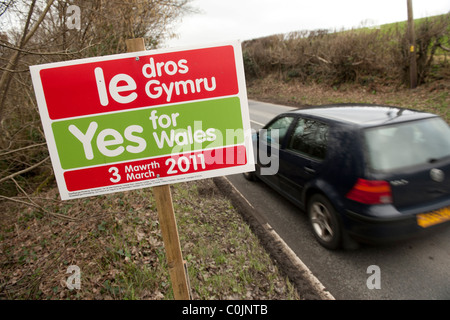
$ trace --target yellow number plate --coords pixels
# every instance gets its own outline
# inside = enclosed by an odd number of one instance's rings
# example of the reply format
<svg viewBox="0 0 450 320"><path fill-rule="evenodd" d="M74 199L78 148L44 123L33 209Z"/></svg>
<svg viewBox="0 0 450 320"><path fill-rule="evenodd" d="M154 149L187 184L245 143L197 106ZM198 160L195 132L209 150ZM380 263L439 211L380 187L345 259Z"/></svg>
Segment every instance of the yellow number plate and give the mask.
<svg viewBox="0 0 450 320"><path fill-rule="evenodd" d="M446 207L446 208L441 209L431 212L417 215L417 224L422 227L424 228L450 220L450 207Z"/></svg>

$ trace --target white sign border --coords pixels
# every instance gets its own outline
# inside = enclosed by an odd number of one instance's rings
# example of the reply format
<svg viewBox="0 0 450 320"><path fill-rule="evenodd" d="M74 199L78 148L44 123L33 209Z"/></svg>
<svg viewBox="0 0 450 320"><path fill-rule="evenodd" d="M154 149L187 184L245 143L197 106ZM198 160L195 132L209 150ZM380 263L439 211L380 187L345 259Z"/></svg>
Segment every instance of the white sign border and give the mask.
<svg viewBox="0 0 450 320"><path fill-rule="evenodd" d="M30 66L30 72L43 127L54 172L60 194L62 200L67 200L126 191L155 186L211 178L221 176L241 173L255 170L253 147L246 85L241 43L240 41L229 41L203 45L188 46L180 47L141 51L66 61ZM215 97L210 99L191 100L180 103L157 105L152 107L165 107L189 102L211 100L226 97L238 97L240 101L244 136L244 144L247 154L247 160L246 164L227 168L196 172L133 182L123 183L97 188L93 188L77 191L68 191L64 177L64 172L69 170L64 170L61 165L52 128L52 123L63 119L51 120L49 115L40 75L40 71L44 69L115 60L127 58L136 58L145 55L153 55L219 47L222 46L233 46L238 86L238 94L235 95ZM74 119L87 116L72 117L64 119ZM133 160L120 162L121 164L137 160L134 158ZM107 164L113 166L114 164L109 163Z"/></svg>

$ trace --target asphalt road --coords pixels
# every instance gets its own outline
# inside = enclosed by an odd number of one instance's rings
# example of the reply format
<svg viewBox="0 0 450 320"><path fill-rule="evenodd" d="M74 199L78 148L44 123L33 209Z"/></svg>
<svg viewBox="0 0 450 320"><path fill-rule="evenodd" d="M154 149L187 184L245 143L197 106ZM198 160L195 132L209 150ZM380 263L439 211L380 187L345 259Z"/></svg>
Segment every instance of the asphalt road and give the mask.
<svg viewBox="0 0 450 320"><path fill-rule="evenodd" d="M349 299L422 299L428 300L435 299L450 300L450 228L445 228L436 233L412 240L390 245L378 246L372 246L364 245L355 250L347 251L330 251L322 247L316 242L308 224L306 214L293 205L262 182L249 182L241 175L233 175L227 177L230 181L256 209L271 226L283 239L332 295L338 300ZM250 115L252 128L258 129L275 115L293 108L253 101L249 101ZM367 270L371 266L377 266L379 271ZM379 290L375 278L375 274L379 274Z"/></svg>

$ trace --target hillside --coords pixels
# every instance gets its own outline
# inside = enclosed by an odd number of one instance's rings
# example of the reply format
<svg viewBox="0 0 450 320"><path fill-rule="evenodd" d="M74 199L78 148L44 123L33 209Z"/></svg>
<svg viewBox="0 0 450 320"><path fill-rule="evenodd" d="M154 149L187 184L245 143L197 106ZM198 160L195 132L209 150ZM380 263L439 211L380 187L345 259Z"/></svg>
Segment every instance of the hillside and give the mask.
<svg viewBox="0 0 450 320"><path fill-rule="evenodd" d="M409 74L409 44L406 38L404 22L382 26L378 28L364 28L333 32L322 30L293 32L288 34L276 35L243 42L243 51L246 74L249 82L269 77L284 82L295 82L305 84L322 84L330 86L340 86L344 84L354 84L371 88L374 84L400 87L408 84ZM449 78L449 62L448 55L450 27L450 14L417 20L415 24L417 61L419 85Z"/></svg>

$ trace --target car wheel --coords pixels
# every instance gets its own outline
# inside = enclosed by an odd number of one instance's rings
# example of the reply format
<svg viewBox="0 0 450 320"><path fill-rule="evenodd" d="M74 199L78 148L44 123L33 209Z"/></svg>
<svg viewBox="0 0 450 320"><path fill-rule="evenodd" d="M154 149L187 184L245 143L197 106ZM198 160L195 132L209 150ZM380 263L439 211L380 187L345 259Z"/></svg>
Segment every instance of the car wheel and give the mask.
<svg viewBox="0 0 450 320"><path fill-rule="evenodd" d="M248 180L250 181L254 181L256 180L256 176L254 171L252 172L247 172L243 173L244 177Z"/></svg>
<svg viewBox="0 0 450 320"><path fill-rule="evenodd" d="M342 233L340 224L334 208L327 198L320 194L313 195L308 203L307 209L310 225L311 225L316 238L321 245L328 249L334 250L339 248L341 244L341 237Z"/></svg>

